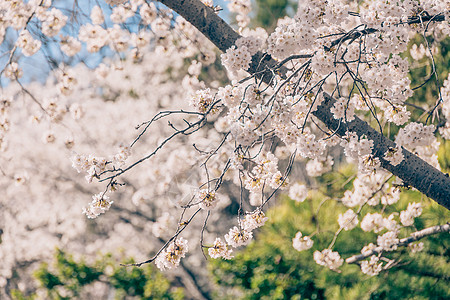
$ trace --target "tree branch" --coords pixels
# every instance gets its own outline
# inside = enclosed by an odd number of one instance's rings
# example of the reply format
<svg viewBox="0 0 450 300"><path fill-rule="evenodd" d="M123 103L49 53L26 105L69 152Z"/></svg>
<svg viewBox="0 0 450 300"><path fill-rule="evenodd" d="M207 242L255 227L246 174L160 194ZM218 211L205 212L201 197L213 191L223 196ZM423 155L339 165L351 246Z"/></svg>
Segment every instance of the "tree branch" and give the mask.
<svg viewBox="0 0 450 300"><path fill-rule="evenodd" d="M450 209L450 179L447 174L441 172L417 156L407 150L403 149L404 160L398 165L394 166L384 159L384 155L389 148L395 147L395 143L368 125L368 123L356 117L352 122L345 123L334 118L330 110L334 104L335 100L324 92L325 100L317 110L313 114L324 123L330 130L335 131L340 136L344 136L347 131L355 132L358 136L366 135L367 138L374 141L373 154L380 159L381 166L396 176L402 179L404 183L415 188L448 209Z"/></svg>
<svg viewBox="0 0 450 300"><path fill-rule="evenodd" d="M354 132L359 136L365 135L374 142L374 155L380 159L382 167L388 170L408 184L434 200L445 208L450 209L450 179L448 175L441 172L407 150L403 150L404 158L403 162L397 166L393 166L387 161L382 158L389 147L395 147L394 142L388 139L368 125L365 121L358 118L351 122L347 123L334 119L329 109L335 104L335 99L324 93L325 100L313 114L325 124L332 132L336 131L339 136L345 135L347 130ZM201 32L223 52L231 47L240 36L210 8L206 6L198 0L161 0L159 1L172 9L184 18ZM267 54L259 52L252 57L252 63L247 71L251 74L257 74L260 79L270 85L273 75L272 71L279 64ZM287 68L282 67L277 69L281 75L286 74ZM409 20L411 24L416 20Z"/></svg>
<svg viewBox="0 0 450 300"><path fill-rule="evenodd" d="M412 233L409 237L405 238L399 240L398 247L402 246L406 246L413 242L417 241L425 237L435 234L445 232L450 232L450 223L442 225L438 225L431 227ZM375 249L365 252L361 254L350 257L346 259L346 263L352 264L358 262L367 258L373 255L377 255L383 251L383 247L376 247Z"/></svg>

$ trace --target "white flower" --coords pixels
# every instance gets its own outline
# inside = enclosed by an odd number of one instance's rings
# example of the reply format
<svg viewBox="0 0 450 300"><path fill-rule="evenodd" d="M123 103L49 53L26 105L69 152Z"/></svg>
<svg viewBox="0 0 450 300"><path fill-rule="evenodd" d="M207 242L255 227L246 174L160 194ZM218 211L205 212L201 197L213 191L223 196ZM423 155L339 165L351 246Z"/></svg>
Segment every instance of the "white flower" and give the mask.
<svg viewBox="0 0 450 300"><path fill-rule="evenodd" d="M42 137L42 141L46 144L49 143L53 143L56 139L56 138L53 131L51 130L47 130L49 131L45 131Z"/></svg>
<svg viewBox="0 0 450 300"><path fill-rule="evenodd" d="M105 45L108 40L108 31L101 27L100 25L87 24L81 26L79 32L78 39L87 43L87 50L90 52L96 52L100 50Z"/></svg>
<svg viewBox="0 0 450 300"><path fill-rule="evenodd" d="M255 206L260 206L263 202L263 194L262 196L261 192L257 192L251 191L249 194L249 201L250 205Z"/></svg>
<svg viewBox="0 0 450 300"><path fill-rule="evenodd" d="M14 182L16 186L18 186L26 183L29 179L29 177L28 172L24 171L23 172L17 173L14 176Z"/></svg>
<svg viewBox="0 0 450 300"><path fill-rule="evenodd" d="M288 186L289 180L289 178L283 176L280 171L277 171L276 173L272 175L272 176L269 180L269 186L274 189L283 189Z"/></svg>
<svg viewBox="0 0 450 300"><path fill-rule="evenodd" d="M373 276L377 275L381 272L382 268L382 263L377 263L379 262L379 258L377 256L373 255L372 255L370 259L370 261L364 260L366 261L361 262L361 271L365 274L370 275L368 276Z"/></svg>
<svg viewBox="0 0 450 300"><path fill-rule="evenodd" d="M104 18L103 13L100 7L98 6L94 6L91 11L90 18L91 16L92 24L96 25L100 25L104 23Z"/></svg>
<svg viewBox="0 0 450 300"><path fill-rule="evenodd" d="M214 209L217 205L218 201L215 191L210 191L209 193L208 189L201 189L197 194L197 200L199 203L199 207L205 210L210 210Z"/></svg>
<svg viewBox="0 0 450 300"><path fill-rule="evenodd" d="M244 46L246 46L250 54L251 55L252 55L256 54L261 47L262 45L262 40L253 36L250 36L246 37L242 37L237 40L236 41L235 43L238 48Z"/></svg>
<svg viewBox="0 0 450 300"><path fill-rule="evenodd" d="M370 214L372 213L367 213L361 222L360 227L361 225L361 229L367 232L372 230L376 233L380 231L384 228L384 221L382 215L378 213Z"/></svg>
<svg viewBox="0 0 450 300"><path fill-rule="evenodd" d="M338 222L341 228L343 228L347 231L352 229L355 228L358 223L358 219L356 214L353 210L349 209L344 214L340 214L338 218Z"/></svg>
<svg viewBox="0 0 450 300"><path fill-rule="evenodd" d="M330 249L324 249L322 252L318 251L314 251L314 260L315 260L317 264L325 266L331 269L331 270L335 270L339 268L343 263L343 259L340 256L338 252L335 252Z"/></svg>
<svg viewBox="0 0 450 300"><path fill-rule="evenodd" d="M309 161L306 165L306 169L308 176L313 177L320 176L332 170L332 165L333 167L334 162L332 157L328 155L327 157L324 156L315 158L315 159Z"/></svg>
<svg viewBox="0 0 450 300"><path fill-rule="evenodd" d="M213 246L208 249L208 254L209 254L211 258L216 259L221 257L225 259L231 259L233 256L231 254L233 250L228 248L228 245L221 240L220 238L216 238L214 242Z"/></svg>
<svg viewBox="0 0 450 300"><path fill-rule="evenodd" d="M64 142L65 147L68 149L72 149L75 144L75 142L73 138L69 136L69 137L66 138Z"/></svg>
<svg viewBox="0 0 450 300"><path fill-rule="evenodd" d="M210 108L210 107L214 100L214 96L211 92L209 88L201 90L198 90L190 97L189 104L193 107L200 113L206 113Z"/></svg>
<svg viewBox="0 0 450 300"><path fill-rule="evenodd" d="M397 237L397 233L393 231L389 231L381 236L378 236L377 241L378 245L384 249L382 250L388 251L392 251L397 249L397 246L399 242L399 240Z"/></svg>
<svg viewBox="0 0 450 300"><path fill-rule="evenodd" d="M306 186L298 183L294 183L289 190L289 197L294 200L299 202L303 202L306 199L308 191Z"/></svg>
<svg viewBox="0 0 450 300"><path fill-rule="evenodd" d="M410 116L410 112L406 110L406 106L396 106L390 105L384 110L384 114L388 121L393 122L397 125L402 125L407 122Z"/></svg>
<svg viewBox="0 0 450 300"><path fill-rule="evenodd" d="M251 55L246 46L242 46L237 48L233 45L232 47L228 49L224 54L221 54L222 63L228 71L232 74L236 74L237 71L242 70L248 70L251 60Z"/></svg>
<svg viewBox="0 0 450 300"><path fill-rule="evenodd" d="M181 237L182 238L178 238L173 242L163 251L159 254L155 261L156 266L162 271L166 269L170 269L175 268L179 265L181 258L184 258L188 250L188 241Z"/></svg>
<svg viewBox="0 0 450 300"><path fill-rule="evenodd" d="M156 19L157 15L157 10L155 5L152 1L150 4L144 3L141 7L139 12L142 20L145 25L149 25L150 24Z"/></svg>
<svg viewBox="0 0 450 300"><path fill-rule="evenodd" d="M119 168L125 165L126 161L131 154L131 150L130 146L124 145L125 144L120 144L118 153L108 159L112 162L112 164L115 168Z"/></svg>
<svg viewBox="0 0 450 300"><path fill-rule="evenodd" d="M395 214L393 213L387 218L383 218L383 225L385 228L386 229L390 231L395 231L399 229L400 227L394 219Z"/></svg>
<svg viewBox="0 0 450 300"><path fill-rule="evenodd" d="M409 149L413 149L419 146L424 146L431 145L436 138L434 134L435 129L434 125L425 126L420 123L411 122L403 128L399 130L399 131L395 140L397 144Z"/></svg>
<svg viewBox="0 0 450 300"><path fill-rule="evenodd" d="M395 187L392 187L391 189L384 194L381 198L381 203L384 205L390 205L394 204L398 202L400 198L400 189Z"/></svg>
<svg viewBox="0 0 450 300"><path fill-rule="evenodd" d="M265 223L268 219L265 215L263 211L262 211L258 209L252 212L247 212L243 221L242 225L245 230L250 231L251 231L264 225Z"/></svg>
<svg viewBox="0 0 450 300"><path fill-rule="evenodd" d="M18 47L22 48L22 53L26 56L31 56L33 55L40 49L41 45L41 41L37 40L34 40L30 33L26 30L23 30L20 34L16 44Z"/></svg>
<svg viewBox="0 0 450 300"><path fill-rule="evenodd" d="M405 226L412 226L414 223L414 219L422 214L422 207L421 203L409 203L407 208L406 210L401 212L400 215L400 219L401 223Z"/></svg>
<svg viewBox="0 0 450 300"><path fill-rule="evenodd" d="M423 242L419 242L419 243L412 244L414 243L412 243L407 246L409 247L412 254L414 254L423 250L424 249L424 245Z"/></svg>
<svg viewBox="0 0 450 300"><path fill-rule="evenodd" d="M42 33L50 37L56 36L58 33L66 24L68 17L64 15L61 11L55 8L52 8L51 10L47 12L45 20L43 20L42 25Z"/></svg>
<svg viewBox="0 0 450 300"><path fill-rule="evenodd" d="M228 234L225 235L225 239L229 245L233 246L231 247L236 247L249 244L253 236L252 232L243 229L239 229L236 225L235 227L231 228Z"/></svg>
<svg viewBox="0 0 450 300"><path fill-rule="evenodd" d="M93 200L89 205L88 207L83 208L83 214L86 214L88 218L95 218L99 215L106 212L110 207L113 202L114 201L110 201L108 196L103 193L100 193L93 196Z"/></svg>
<svg viewBox="0 0 450 300"><path fill-rule="evenodd" d="M372 154L373 147L374 143L372 140L367 139L367 137L366 136L362 136L359 141L358 148L358 154L359 156L363 156Z"/></svg>
<svg viewBox="0 0 450 300"><path fill-rule="evenodd" d="M76 80L75 74L73 70L69 69L69 70L60 72L59 81L58 85L57 85L60 91L63 95L70 95L73 91L77 83L77 78Z"/></svg>
<svg viewBox="0 0 450 300"><path fill-rule="evenodd" d="M242 93L240 88L230 85L228 85L224 87L219 87L217 95L218 99L222 99L220 100L228 107L234 107L239 104L242 100Z"/></svg>
<svg viewBox="0 0 450 300"><path fill-rule="evenodd" d="M314 159L314 158L322 156L325 149L325 143L321 140L317 141L315 135L310 133L305 132L304 133L299 135L297 142L297 150L299 154L303 157Z"/></svg>
<svg viewBox="0 0 450 300"><path fill-rule="evenodd" d="M61 50L68 56L73 56L75 55L81 50L82 46L80 41L79 41L73 37L69 36L70 37L62 37L61 40L60 45L61 43Z"/></svg>
<svg viewBox="0 0 450 300"><path fill-rule="evenodd" d="M70 106L69 110L73 119L76 120L78 120L82 118L84 114L84 111L82 106L78 103L74 103Z"/></svg>
<svg viewBox="0 0 450 300"><path fill-rule="evenodd" d="M18 63L14 62L11 62L10 64L5 67L5 76L10 79L13 80L19 79L19 78L23 76L23 70L20 68L19 67Z"/></svg>
<svg viewBox="0 0 450 300"><path fill-rule="evenodd" d="M398 145L394 148L391 147L385 152L384 159L388 161L394 166L396 166L402 162L404 158L404 156L402 152L402 147L399 145Z"/></svg>
<svg viewBox="0 0 450 300"><path fill-rule="evenodd" d="M380 168L381 164L379 158L373 155L369 154L370 155L366 155L359 158L358 170L363 174L367 174L374 173Z"/></svg>
<svg viewBox="0 0 450 300"><path fill-rule="evenodd" d="M366 255L368 253L369 253L377 247L375 244L371 243L368 245L363 247L361 251L361 254Z"/></svg>
<svg viewBox="0 0 450 300"><path fill-rule="evenodd" d="M333 115L334 119L342 119L343 122L350 122L354 120L355 119L354 114L355 108L356 108L355 104L353 100L355 98L350 98L350 100L342 97L337 99L334 105L330 110Z"/></svg>
<svg viewBox="0 0 450 300"><path fill-rule="evenodd" d="M314 242L312 240L309 236L306 236L302 237L302 233L299 231L293 239L292 241L293 243L293 248L297 250L297 251L301 251L309 249L312 247Z"/></svg>

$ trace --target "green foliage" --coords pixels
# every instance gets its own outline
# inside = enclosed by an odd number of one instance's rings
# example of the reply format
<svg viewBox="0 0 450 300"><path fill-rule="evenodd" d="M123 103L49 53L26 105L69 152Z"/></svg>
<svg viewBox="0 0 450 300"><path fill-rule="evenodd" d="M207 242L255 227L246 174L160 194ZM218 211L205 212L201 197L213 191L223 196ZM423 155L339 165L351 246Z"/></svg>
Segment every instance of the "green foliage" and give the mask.
<svg viewBox="0 0 450 300"><path fill-rule="evenodd" d="M443 172L450 172L450 141L446 140L440 140L441 145L439 150L438 153L437 152L439 164Z"/></svg>
<svg viewBox="0 0 450 300"><path fill-rule="evenodd" d="M410 66L410 71L411 87L417 87L424 84L421 88L415 90L412 98L411 96L410 102L419 105L429 103L433 106L439 98L439 91L435 76L433 73L433 67L431 58L424 56L420 61L414 61L408 51L403 55L409 58ZM429 37L427 37L430 47L433 45L438 49L438 52L433 54L433 58L435 62L436 72L439 83L439 87L442 86L444 80L447 79L450 68L450 38L446 38L441 41L436 41ZM410 42L410 47L414 44L419 45L421 44L427 47L426 41L424 39L421 35L416 35ZM431 78L425 85L424 83L431 77ZM431 100L435 98L435 102Z"/></svg>
<svg viewBox="0 0 450 300"><path fill-rule="evenodd" d="M296 1L288 0L256 0L256 17L252 21L253 25L262 27L272 31L275 27L278 19L288 15L289 11L295 12Z"/></svg>
<svg viewBox="0 0 450 300"><path fill-rule="evenodd" d="M270 209L267 213L269 220L259 233L255 241L248 247L237 254L233 261L215 260L211 261L211 271L216 282L223 287L232 288L242 294L242 299L411 299L450 299L450 238L448 234L438 234L423 240L426 249L422 252L414 254L404 247L392 253L384 253L385 257L396 260L399 264L375 277L363 274L358 266L343 264L340 274L318 265L313 260L313 251L320 250L328 247L338 227L336 215L347 210L335 200L322 201L327 197L316 191L304 203L298 203L286 197L279 206ZM339 252L343 258L359 253L362 247L371 242L376 244L377 234L364 232L358 227L350 231L342 231L333 248ZM431 201L421 201L425 208L422 216L416 219L415 227L419 230L429 226L446 223L450 218L450 212ZM331 173L320 179L333 184L326 184L329 194L334 193L344 185L351 184L351 180L345 180L345 174L351 174L351 168L344 166L339 173ZM312 235L319 224L320 233L313 236L314 244L312 249L301 252L296 251L292 246L292 239L299 230L305 235ZM412 191L404 191L399 202L395 206L385 208L385 215L405 208L409 202L424 200L420 193ZM401 237L408 235L413 229L402 231ZM365 207L362 211L362 216L373 208ZM319 205L323 206L316 215Z"/></svg>
<svg viewBox="0 0 450 300"><path fill-rule="evenodd" d="M171 287L170 282L152 265L146 265L140 268L134 267L126 267L122 266L109 254L92 263L87 263L82 259L77 261L70 255L58 249L55 255L55 262L51 269L47 264L43 263L34 274L41 287L45 289L47 294L47 299L71 299L83 297L83 287L99 282L104 283L114 290L116 299L124 299L128 297L136 297L140 299L171 299L176 300L184 298L184 292L182 288ZM26 296L17 290L12 293L13 299L20 300L34 300L36 295ZM127 264L135 262L131 259L127 259L124 263Z"/></svg>

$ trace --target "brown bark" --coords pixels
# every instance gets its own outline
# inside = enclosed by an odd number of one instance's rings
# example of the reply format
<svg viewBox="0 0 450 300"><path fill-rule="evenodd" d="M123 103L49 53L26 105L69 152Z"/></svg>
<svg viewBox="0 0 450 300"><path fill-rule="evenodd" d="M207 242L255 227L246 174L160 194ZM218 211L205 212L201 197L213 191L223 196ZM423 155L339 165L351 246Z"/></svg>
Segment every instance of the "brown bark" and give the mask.
<svg viewBox="0 0 450 300"><path fill-rule="evenodd" d="M325 100L313 114L319 119L333 132L337 130L337 135L344 136L347 129L355 133L359 136L365 135L370 139L374 141L374 149L373 153L380 159L382 167L386 169L396 176L402 179L404 183L410 185L448 209L450 209L450 180L449 175L441 172L407 150L403 150L404 158L403 162L397 166L393 166L387 161L383 159L384 153L390 148L395 146L394 142L388 139L371 127L364 121L358 118L353 121L346 124L335 119L329 109L334 105L335 99L324 93ZM198 0L161 0L159 1L172 9L184 18L201 32L222 51L225 51L232 46L240 36L210 8L206 6ZM270 69L277 65L277 62L268 55L260 52L254 55L248 73L253 74L258 73L260 78L265 82L269 84L272 76ZM279 71L282 75L286 73L286 69L280 67Z"/></svg>

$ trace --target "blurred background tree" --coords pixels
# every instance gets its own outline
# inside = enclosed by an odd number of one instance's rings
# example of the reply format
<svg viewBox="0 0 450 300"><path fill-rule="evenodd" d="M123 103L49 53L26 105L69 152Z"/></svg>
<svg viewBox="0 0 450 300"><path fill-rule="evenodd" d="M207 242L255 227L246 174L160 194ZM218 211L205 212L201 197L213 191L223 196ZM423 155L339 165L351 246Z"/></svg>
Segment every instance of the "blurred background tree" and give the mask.
<svg viewBox="0 0 450 300"><path fill-rule="evenodd" d="M252 22L255 27L259 26L265 28L270 34L275 29L278 19L284 17L288 15L294 15L296 10L297 4L298 1L288 0L255 0L256 8L256 15Z"/></svg>
<svg viewBox="0 0 450 300"><path fill-rule="evenodd" d="M82 259L76 261L70 254L58 249L55 255L55 262L50 266L44 262L38 270L34 272L34 276L39 283L40 288L39 292L28 296L17 290L12 293L13 299L21 300L38 298L43 299L91 299L97 292L90 294L92 290L103 289L110 292L108 293L111 299L158 299L179 300L184 299L184 295L183 288L171 283L162 273L158 271L154 265L148 264L141 268L127 268L119 265L116 259L110 254L105 255L93 262L89 263ZM134 259L128 259L123 261L124 264L134 263Z"/></svg>

